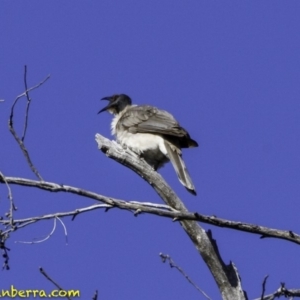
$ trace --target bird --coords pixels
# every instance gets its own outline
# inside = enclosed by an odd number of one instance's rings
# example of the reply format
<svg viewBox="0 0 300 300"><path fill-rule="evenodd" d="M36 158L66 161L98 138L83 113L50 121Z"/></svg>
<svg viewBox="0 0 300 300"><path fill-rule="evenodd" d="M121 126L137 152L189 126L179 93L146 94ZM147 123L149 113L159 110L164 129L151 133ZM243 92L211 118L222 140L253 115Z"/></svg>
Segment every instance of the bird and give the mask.
<svg viewBox="0 0 300 300"><path fill-rule="evenodd" d="M198 147L198 143L190 137L189 133L183 128L169 112L157 108L149 105L133 105L130 97L125 94L114 94L114 95L102 98L101 100L108 100L108 105L101 109L98 113L99 114L105 110L114 115L111 125L111 133L115 136L118 143L136 153L142 158L156 171L166 163L170 161L174 168L180 182L191 194L196 195L196 190L182 157L181 149L184 148Z"/></svg>

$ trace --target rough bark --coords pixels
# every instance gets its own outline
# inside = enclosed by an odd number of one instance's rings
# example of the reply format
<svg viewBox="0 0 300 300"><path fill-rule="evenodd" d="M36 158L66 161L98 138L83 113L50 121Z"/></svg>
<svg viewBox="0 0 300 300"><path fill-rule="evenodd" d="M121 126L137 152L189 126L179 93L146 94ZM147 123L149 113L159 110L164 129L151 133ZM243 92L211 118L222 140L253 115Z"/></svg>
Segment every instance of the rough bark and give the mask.
<svg viewBox="0 0 300 300"><path fill-rule="evenodd" d="M241 281L236 268L232 263L225 265L219 253L215 242L196 221L184 220L179 220L180 224L194 244L197 250L207 265L213 276L217 284L223 299L230 300L247 299L241 285ZM188 212L187 208L170 187L164 180L160 174L155 171L142 159L137 155L128 149L123 148L114 141L109 140L99 134L96 134L96 139L99 149L111 158L134 171L150 184L166 204L182 212Z"/></svg>

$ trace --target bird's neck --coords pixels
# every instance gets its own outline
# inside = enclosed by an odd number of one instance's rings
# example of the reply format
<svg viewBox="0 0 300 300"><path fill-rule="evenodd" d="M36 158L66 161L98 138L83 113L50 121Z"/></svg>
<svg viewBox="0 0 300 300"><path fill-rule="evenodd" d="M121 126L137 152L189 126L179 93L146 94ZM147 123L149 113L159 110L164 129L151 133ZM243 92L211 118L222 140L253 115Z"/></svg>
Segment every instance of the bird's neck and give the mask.
<svg viewBox="0 0 300 300"><path fill-rule="evenodd" d="M116 135L116 127L118 122L131 106L129 105L127 105L123 110L118 113L114 113L114 115L111 125L111 131L112 135Z"/></svg>

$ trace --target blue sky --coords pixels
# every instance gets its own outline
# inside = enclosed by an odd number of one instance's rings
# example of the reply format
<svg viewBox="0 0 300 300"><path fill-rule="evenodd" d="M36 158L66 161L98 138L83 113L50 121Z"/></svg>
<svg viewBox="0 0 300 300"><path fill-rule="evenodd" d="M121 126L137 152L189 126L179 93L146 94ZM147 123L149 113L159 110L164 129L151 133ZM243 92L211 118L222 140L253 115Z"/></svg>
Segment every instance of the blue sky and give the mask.
<svg viewBox="0 0 300 300"><path fill-rule="evenodd" d="M138 104L150 104L170 111L199 144L199 148L185 150L183 155L198 193L197 197L191 196L179 183L171 165L166 166L160 172L190 210L229 219L300 232L298 212L300 193L300 143L299 139L300 123L300 1L165 1L39 1L0 1L0 98L6 101L0 104L1 161L0 171L9 176L34 178L20 150L6 127L12 101L24 91L23 77L24 65L28 65L28 83L31 87L51 73L50 80L31 94L32 101L26 144L34 163L45 180L75 186L120 199L162 203L155 192L137 175L99 152L93 136L97 133L110 137L110 114L96 115L104 105L99 99L114 93L126 93ZM63 219L68 231L68 246L60 225L49 241L36 245L25 245L14 241L29 241L46 236L53 227L53 221L45 221L15 232L9 240L11 270L0 272L1 289L14 285L19 289L32 288L50 290L54 287L38 273L40 265L65 289L81 289L82 299L90 299L97 288L101 299L202 299L177 271L161 263L158 253L168 253L212 299L220 299L218 290L206 266L181 228L167 219L144 215L135 218L128 212L112 210L107 213L98 210L78 217L74 221ZM203 225L207 229L212 229L225 262L233 261L239 270L243 286L250 298L259 297L264 276L268 274L267 292L275 291L282 281L290 288L299 288L299 246L281 240L261 239L257 236L227 229ZM20 218L69 210L90 205L93 201L70 195L50 193L12 185L15 202L18 208L15 216ZM15 127L21 131L25 105L24 99L16 109ZM0 188L1 215L8 210L7 190L3 184Z"/></svg>

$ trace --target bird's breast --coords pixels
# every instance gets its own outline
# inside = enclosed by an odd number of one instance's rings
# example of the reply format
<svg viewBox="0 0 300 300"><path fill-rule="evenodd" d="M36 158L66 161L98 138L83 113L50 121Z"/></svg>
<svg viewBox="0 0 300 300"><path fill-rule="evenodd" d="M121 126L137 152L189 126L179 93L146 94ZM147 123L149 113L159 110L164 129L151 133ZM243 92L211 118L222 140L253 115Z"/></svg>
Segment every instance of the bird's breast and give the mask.
<svg viewBox="0 0 300 300"><path fill-rule="evenodd" d="M164 141L162 137L158 135L151 134L145 133L136 133L134 134L127 131L118 131L116 134L117 139L121 144L125 145L134 151L138 153L141 153L150 150L154 151L156 150L161 152L165 155L168 154L164 145Z"/></svg>
<svg viewBox="0 0 300 300"><path fill-rule="evenodd" d="M149 165L150 165L156 170L162 167L165 163L169 161L167 155L167 151L164 143L164 139L160 136L151 134L143 133L139 133L133 134L127 131L122 132L118 131L116 134L117 140L123 145L125 145L132 150L143 157Z"/></svg>
<svg viewBox="0 0 300 300"><path fill-rule="evenodd" d="M163 164L169 160L167 156L167 151L163 137L159 135L147 133L132 133L125 129L121 126L118 126L118 123L123 114L122 115L122 111L119 115L116 115L112 121L111 126L112 134L116 136L117 141L121 144L124 145L140 155L155 169L157 169L163 166Z"/></svg>

